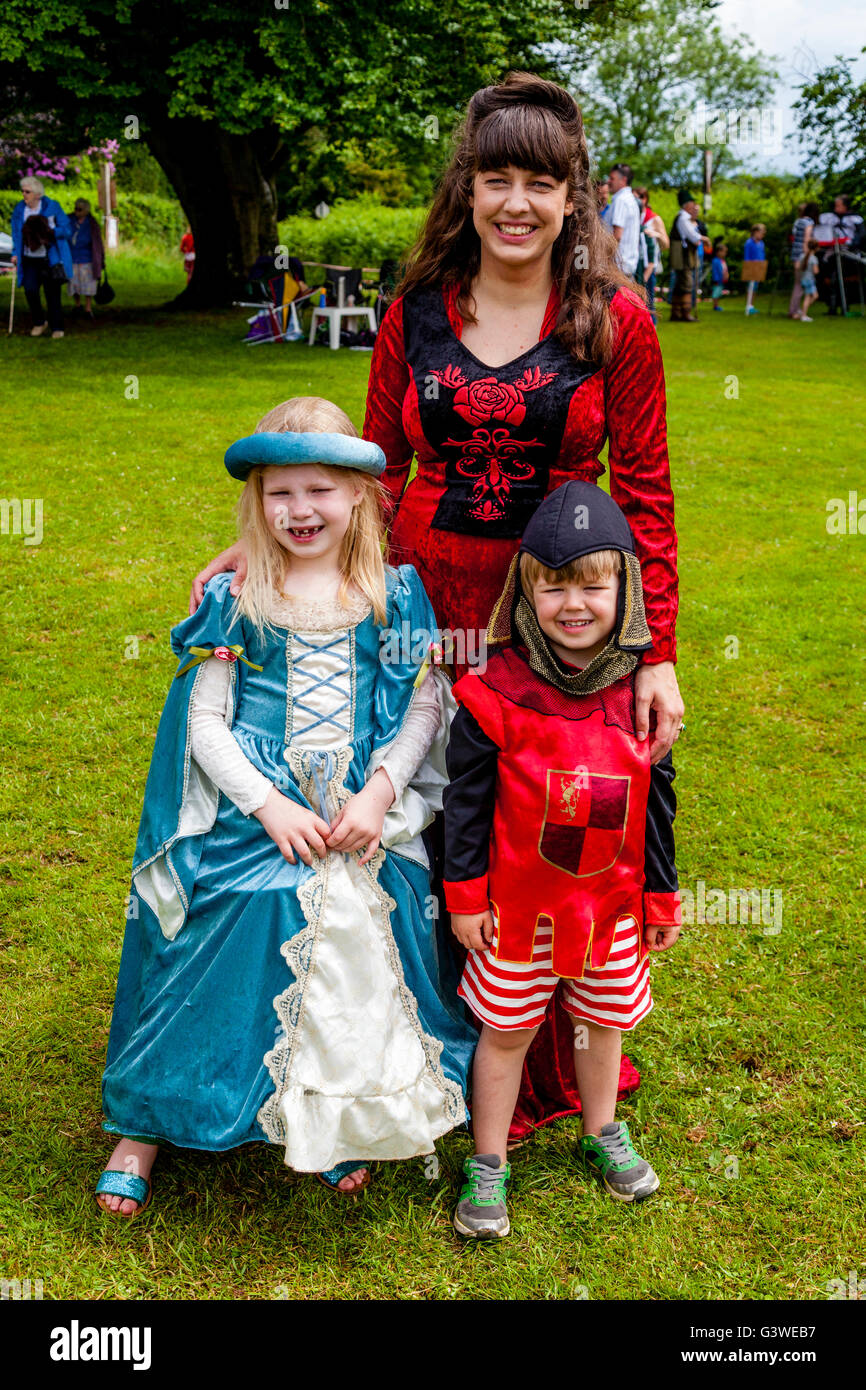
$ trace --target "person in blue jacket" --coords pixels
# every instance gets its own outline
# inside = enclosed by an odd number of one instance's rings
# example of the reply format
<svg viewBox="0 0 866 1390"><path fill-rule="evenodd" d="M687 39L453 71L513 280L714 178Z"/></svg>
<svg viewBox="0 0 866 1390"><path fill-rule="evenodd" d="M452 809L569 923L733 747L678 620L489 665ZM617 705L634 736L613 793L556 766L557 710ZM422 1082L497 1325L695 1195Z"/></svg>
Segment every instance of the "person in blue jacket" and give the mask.
<svg viewBox="0 0 866 1390"><path fill-rule="evenodd" d="M766 260L766 249L764 242L766 231L765 225L759 223L752 226L750 237L745 241L744 246L743 258L744 262ZM745 316L757 315L758 311L752 302L757 282L753 280L747 281Z"/></svg>
<svg viewBox="0 0 866 1390"><path fill-rule="evenodd" d="M12 265L17 268L17 284L22 286L33 318L31 336L39 336L45 331L46 317L41 301L41 290L44 286L48 323L53 339L64 337L61 295L63 286L73 275L69 219L59 203L45 195L42 183L37 178L28 176L19 181L23 200L13 209L11 221L13 252ZM27 229L30 218L40 218L39 222ZM59 266L66 273L63 277L54 269Z"/></svg>

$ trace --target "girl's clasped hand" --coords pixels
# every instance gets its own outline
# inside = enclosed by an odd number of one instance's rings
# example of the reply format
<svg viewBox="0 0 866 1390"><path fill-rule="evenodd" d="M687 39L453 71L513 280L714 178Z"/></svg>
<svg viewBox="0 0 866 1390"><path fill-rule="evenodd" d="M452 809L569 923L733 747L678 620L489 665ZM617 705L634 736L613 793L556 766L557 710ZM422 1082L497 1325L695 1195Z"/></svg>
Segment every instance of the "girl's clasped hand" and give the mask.
<svg viewBox="0 0 866 1390"><path fill-rule="evenodd" d="M358 863L366 864L379 848L385 815L395 798L394 789L384 768L379 768L363 789L348 799L331 824L309 809L286 797L274 786L263 806L254 813L283 856L291 863L295 863L295 852L311 868L314 854L323 859L329 850L347 853L367 847Z"/></svg>

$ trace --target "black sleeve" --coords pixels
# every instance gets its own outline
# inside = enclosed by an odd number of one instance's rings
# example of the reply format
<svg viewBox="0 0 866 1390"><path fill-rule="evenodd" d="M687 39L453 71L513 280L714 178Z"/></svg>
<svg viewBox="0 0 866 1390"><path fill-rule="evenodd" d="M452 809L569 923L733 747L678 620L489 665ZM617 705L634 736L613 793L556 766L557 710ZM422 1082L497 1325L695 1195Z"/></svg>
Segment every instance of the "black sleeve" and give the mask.
<svg viewBox="0 0 866 1390"><path fill-rule="evenodd" d="M675 775L671 751L651 768L651 779L647 802L645 864L645 892L669 893L678 890L673 824L676 812L676 796L673 786Z"/></svg>
<svg viewBox="0 0 866 1390"><path fill-rule="evenodd" d="M443 793L445 828L444 879L449 882L462 882L483 876L488 870L489 844L493 820L498 752L497 744L485 734L472 714L461 705L452 723L446 757L449 782Z"/></svg>

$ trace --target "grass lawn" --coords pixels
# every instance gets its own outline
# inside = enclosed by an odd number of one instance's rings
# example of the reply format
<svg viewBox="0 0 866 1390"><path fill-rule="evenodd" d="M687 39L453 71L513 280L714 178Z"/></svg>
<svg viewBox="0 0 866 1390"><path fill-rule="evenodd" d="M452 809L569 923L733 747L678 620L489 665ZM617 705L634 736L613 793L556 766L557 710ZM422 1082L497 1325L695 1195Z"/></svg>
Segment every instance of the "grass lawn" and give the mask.
<svg viewBox="0 0 866 1390"><path fill-rule="evenodd" d="M679 672L689 729L678 750L678 855L682 884L709 905L670 953L653 961L655 1009L628 1047L644 1082L619 1113L663 1180L659 1194L634 1210L603 1196L578 1176L571 1155L579 1122L558 1122L513 1157L512 1239L494 1246L461 1244L449 1225L469 1135L455 1134L439 1144L438 1169L422 1160L378 1168L373 1186L356 1202L340 1202L310 1177L293 1177L266 1143L221 1156L166 1150L156 1164L153 1206L132 1224L99 1213L91 1188L113 1145L101 1130L100 1083L124 922L124 901L153 734L174 666L167 631L185 613L191 576L233 537L236 487L222 468L222 452L270 407L295 393L331 396L361 425L370 354L293 345L243 347L243 311L179 317L156 307L184 283L179 265L122 255L112 277L119 296L95 328L70 318L63 342L28 338L26 315L2 352L5 427L2 496L45 499L42 544L2 533L0 868L3 1067L2 1277L42 1279L47 1298L826 1299L828 1281L863 1271L864 1173L863 1143L864 767L866 536L827 534L827 502L865 486L864 320L790 322L778 311L745 321L740 299L694 326L660 325L668 382L670 451L680 542ZM715 919L713 890L764 890L777 912L758 923Z"/></svg>

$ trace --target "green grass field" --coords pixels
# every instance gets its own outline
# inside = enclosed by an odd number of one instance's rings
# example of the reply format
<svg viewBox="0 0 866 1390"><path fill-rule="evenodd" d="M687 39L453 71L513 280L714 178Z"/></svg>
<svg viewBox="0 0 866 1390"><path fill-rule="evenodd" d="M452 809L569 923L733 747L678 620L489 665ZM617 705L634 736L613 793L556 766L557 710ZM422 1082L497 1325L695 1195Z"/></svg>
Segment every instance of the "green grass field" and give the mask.
<svg viewBox="0 0 866 1390"><path fill-rule="evenodd" d="M299 393L333 397L361 426L370 354L293 345L242 347L243 311L180 317L156 307L183 284L179 266L122 255L115 264L117 299L95 328L70 319L63 342L26 337L27 318L2 348L5 423L2 497L44 499L42 543L0 534L2 562L2 845L3 1221L1 1276L43 1280L44 1298L827 1299L829 1281L863 1269L864 1177L863 1137L864 765L866 535L827 533L827 502L865 486L864 320L787 321L783 304L746 322L738 300L694 326L661 324L681 568L680 671L688 730L678 749L678 858L683 886L713 903L712 889L776 892L781 921L696 921L653 967L656 1007L628 1049L643 1074L642 1088L619 1111L663 1181L659 1194L633 1210L586 1186L570 1157L579 1122L557 1122L513 1157L512 1239L495 1245L464 1246L449 1225L469 1136L460 1132L440 1143L438 1175L422 1160L378 1168L373 1186L355 1203L337 1200L310 1177L293 1177L266 1143L218 1156L166 1149L157 1162L152 1208L132 1224L109 1219L96 1209L91 1188L112 1146L101 1130L100 1083L124 922L124 901L153 734L173 667L168 628L186 613L191 576L234 535L235 486L222 468L223 449L277 402Z"/></svg>

